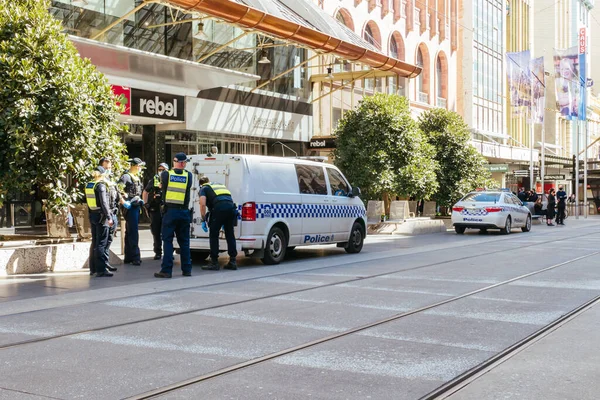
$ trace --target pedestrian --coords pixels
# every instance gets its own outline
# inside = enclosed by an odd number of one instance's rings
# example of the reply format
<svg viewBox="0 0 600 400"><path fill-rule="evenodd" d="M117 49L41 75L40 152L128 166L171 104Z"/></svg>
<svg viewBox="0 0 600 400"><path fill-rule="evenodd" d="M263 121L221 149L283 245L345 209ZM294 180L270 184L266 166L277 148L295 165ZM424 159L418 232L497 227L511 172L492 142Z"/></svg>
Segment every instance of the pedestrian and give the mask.
<svg viewBox="0 0 600 400"><path fill-rule="evenodd" d="M109 202L109 207L113 216L113 224L110 228L108 241L105 250L107 261L108 259L107 269L112 272L117 272L117 267L110 266L110 247L113 241L118 225L118 213L119 211L118 204L124 205L124 207L128 207L117 189L116 183L113 179L112 170L112 161L107 157L102 157L99 162L99 165L103 167L106 171L103 179L107 186Z"/></svg>
<svg viewBox="0 0 600 400"><path fill-rule="evenodd" d="M87 183L85 190L86 200L89 210L89 217L92 229L92 240L93 256L90 262L90 275L96 274L97 277L113 277L112 273L107 271L108 261L105 251L110 233L110 229L114 223L114 219L109 204L107 185L104 181L104 175L107 171L101 166L97 166L93 173L93 181Z"/></svg>
<svg viewBox="0 0 600 400"><path fill-rule="evenodd" d="M536 202L538 198L538 196L535 189L532 189L530 192L529 201L534 202Z"/></svg>
<svg viewBox="0 0 600 400"><path fill-rule="evenodd" d="M518 195L517 196L522 202L526 202L527 200L527 194L525 191L524 187L519 187L518 191Z"/></svg>
<svg viewBox="0 0 600 400"><path fill-rule="evenodd" d="M220 268L218 261L219 251L219 233L222 226L224 230L228 249L229 261L224 268L234 270L238 269L236 260L237 254L234 227L237 223L237 209L234 203L230 192L224 185L216 183L210 183L208 177L204 176L198 180L201 186L199 202L202 221L206 221L207 209L209 214L208 222L209 232L210 254L211 260L208 265L202 267L202 269L213 270L219 270Z"/></svg>
<svg viewBox="0 0 600 400"><path fill-rule="evenodd" d="M534 215L543 215L543 206L541 197L538 197L535 202L534 205Z"/></svg>
<svg viewBox="0 0 600 400"><path fill-rule="evenodd" d="M141 263L139 244L139 219L141 212L141 208L144 203L140 196L142 196L143 186L141 179L141 175L142 167L146 165L140 158L134 158L127 161L130 163L130 169L122 175L119 183L124 186L124 196L126 200L130 202L130 208L124 210L124 214L126 223L125 238L125 246L124 263L139 266Z"/></svg>
<svg viewBox="0 0 600 400"><path fill-rule="evenodd" d="M160 260L162 255L162 239L161 234L162 222L161 205L162 193L160 177L163 171L169 171L169 166L165 163L161 163L157 170L157 174L150 180L148 182L144 190L142 197L149 214L151 221L151 231L153 239L154 260Z"/></svg>
<svg viewBox="0 0 600 400"><path fill-rule="evenodd" d="M555 191L553 188L549 191L547 208L546 215L546 221L548 226L554 226L553 221L555 215L556 199L555 195Z"/></svg>
<svg viewBox="0 0 600 400"><path fill-rule="evenodd" d="M567 195L562 186L559 186L559 190L556 194L557 208L557 212L556 221L557 225L564 225L564 219L566 203Z"/></svg>
<svg viewBox="0 0 600 400"><path fill-rule="evenodd" d="M157 278L171 278L173 266L173 239L176 235L180 251L182 276L191 276L190 230L191 214L189 207L190 195L192 184L192 174L185 170L186 163L189 161L185 153L177 153L174 158L173 169L161 173L160 180L162 187L162 201L163 205L162 226L163 254L160 272L153 274Z"/></svg>

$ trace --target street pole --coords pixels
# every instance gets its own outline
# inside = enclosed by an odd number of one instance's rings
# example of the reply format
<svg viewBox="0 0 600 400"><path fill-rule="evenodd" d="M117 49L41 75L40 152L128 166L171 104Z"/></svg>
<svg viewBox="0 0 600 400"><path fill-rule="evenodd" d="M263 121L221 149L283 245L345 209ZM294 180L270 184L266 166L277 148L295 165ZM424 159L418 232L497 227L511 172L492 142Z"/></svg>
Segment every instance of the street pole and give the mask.
<svg viewBox="0 0 600 400"><path fill-rule="evenodd" d="M534 164L533 160L534 138L534 123L533 112L530 112L530 189L536 190L535 189ZM534 106L531 106L531 111L533 107Z"/></svg>
<svg viewBox="0 0 600 400"><path fill-rule="evenodd" d="M587 189L588 167L587 149L588 143L588 124L587 119L583 121L585 134L584 139L584 146L585 150L584 157L584 171L583 194L584 218L587 219L588 217L589 206L588 205ZM586 91L586 97L587 95L587 89ZM583 105L587 107L587 104Z"/></svg>
<svg viewBox="0 0 600 400"><path fill-rule="evenodd" d="M542 141L541 148L541 155L540 176L541 184L542 190L541 188L541 193L544 194L544 187L545 183L544 179L545 171L545 125L542 121L541 143Z"/></svg>
<svg viewBox="0 0 600 400"><path fill-rule="evenodd" d="M576 219L579 219L579 210L578 206L579 200L579 189L578 191L579 183L579 150L580 146L579 133L579 126L580 122L578 118L575 121L575 131L576 141L575 148L576 146L575 153L575 171L574 169L575 185L574 189L575 191L575 213Z"/></svg>

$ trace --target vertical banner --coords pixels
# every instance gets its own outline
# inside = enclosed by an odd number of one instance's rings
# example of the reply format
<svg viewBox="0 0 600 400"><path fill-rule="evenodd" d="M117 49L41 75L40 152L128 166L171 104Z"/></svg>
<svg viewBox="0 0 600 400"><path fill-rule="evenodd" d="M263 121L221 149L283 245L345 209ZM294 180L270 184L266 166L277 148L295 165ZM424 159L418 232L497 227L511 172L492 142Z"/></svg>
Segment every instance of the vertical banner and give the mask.
<svg viewBox="0 0 600 400"><path fill-rule="evenodd" d="M578 110L579 104L578 100L580 96L579 69L579 63L578 46L567 49L555 49L554 62L556 79L555 82L557 109L563 116L569 119L573 119L578 117Z"/></svg>
<svg viewBox="0 0 600 400"><path fill-rule="evenodd" d="M586 83L587 79L586 74L586 53L587 49L586 34L586 27L579 28L579 60L580 76L579 80L580 86L580 93L579 120L586 120Z"/></svg>
<svg viewBox="0 0 600 400"><path fill-rule="evenodd" d="M544 58L542 57L531 60L530 65L532 84L532 123L543 124L545 111L545 85L544 62Z"/></svg>
<svg viewBox="0 0 600 400"><path fill-rule="evenodd" d="M512 112L514 116L524 115L531 105L531 80L529 67L531 55L529 50L526 51L506 53L507 69L507 74Z"/></svg>

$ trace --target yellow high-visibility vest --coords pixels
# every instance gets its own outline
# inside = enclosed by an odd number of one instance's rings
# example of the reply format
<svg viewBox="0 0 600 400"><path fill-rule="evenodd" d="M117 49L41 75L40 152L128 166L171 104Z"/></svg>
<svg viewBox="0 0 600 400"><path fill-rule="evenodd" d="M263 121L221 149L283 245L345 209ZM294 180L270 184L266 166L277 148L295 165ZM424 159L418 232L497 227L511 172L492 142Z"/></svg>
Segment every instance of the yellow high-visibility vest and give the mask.
<svg viewBox="0 0 600 400"><path fill-rule="evenodd" d="M97 182L91 182L87 183L85 190L86 200L88 206L91 211L95 211L100 209L100 208L97 204L95 189L99 181Z"/></svg>
<svg viewBox="0 0 600 400"><path fill-rule="evenodd" d="M160 179L159 175L155 175L153 179L153 185L155 188L159 188L161 181L160 183Z"/></svg>
<svg viewBox="0 0 600 400"><path fill-rule="evenodd" d="M209 184L205 184L202 186L207 186L212 188L215 193L216 196L224 195L228 195L231 196L231 192L228 190L226 186L221 184L215 183L207 183Z"/></svg>
<svg viewBox="0 0 600 400"><path fill-rule="evenodd" d="M173 204L182 205L184 204L188 181L188 172L183 169L181 173L177 173L173 170L168 170L169 177L165 200L165 204Z"/></svg>

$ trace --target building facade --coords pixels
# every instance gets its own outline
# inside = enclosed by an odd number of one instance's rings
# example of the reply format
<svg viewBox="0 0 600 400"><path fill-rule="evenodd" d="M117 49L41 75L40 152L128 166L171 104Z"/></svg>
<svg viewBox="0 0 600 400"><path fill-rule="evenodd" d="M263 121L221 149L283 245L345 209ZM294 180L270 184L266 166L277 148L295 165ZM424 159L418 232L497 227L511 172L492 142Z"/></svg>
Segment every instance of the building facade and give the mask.
<svg viewBox="0 0 600 400"><path fill-rule="evenodd" d="M355 107L362 97L382 92L399 94L407 97L410 101L412 113L416 117L424 111L433 107L441 107L456 111L457 103L457 57L458 43L456 18L458 0L314 0L326 13L334 17L350 31L355 33L380 51L394 58L422 67L422 71L415 79L407 79L391 73L365 73L363 66L332 57L322 57L314 69L316 73L313 77L314 133L317 138L331 136L344 112Z"/></svg>

